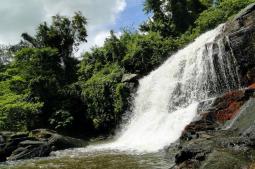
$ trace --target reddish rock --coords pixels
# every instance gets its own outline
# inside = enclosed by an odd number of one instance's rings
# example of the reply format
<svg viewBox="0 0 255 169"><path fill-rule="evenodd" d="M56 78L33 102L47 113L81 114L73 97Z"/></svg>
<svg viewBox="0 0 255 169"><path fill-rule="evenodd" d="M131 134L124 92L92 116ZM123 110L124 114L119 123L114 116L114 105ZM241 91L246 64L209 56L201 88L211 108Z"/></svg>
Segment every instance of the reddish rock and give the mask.
<svg viewBox="0 0 255 169"><path fill-rule="evenodd" d="M214 122L224 123L224 122L232 119L238 114L240 109L245 102L249 99L250 95L249 89L247 87L247 89L232 91L225 94L221 97L215 99L214 103L212 106L213 108L207 113L207 117L203 117L208 119L208 118Z"/></svg>
<svg viewBox="0 0 255 169"><path fill-rule="evenodd" d="M218 126L219 128L219 124L223 124L225 122L234 118L240 111L240 109L247 100L251 97L253 97L253 93L255 92L255 83L245 89L232 91L227 93L226 93L220 97L216 98L211 106L202 112L199 112L201 119L197 121L191 123L187 126L186 127L182 135L182 139L190 140L191 139L196 136L196 133L200 131L204 131L215 130Z"/></svg>
<svg viewBox="0 0 255 169"><path fill-rule="evenodd" d="M230 103L228 107L222 110L220 110L214 113L214 114L216 121L223 123L224 122L228 120L230 120L234 118L238 113L240 108L243 104L243 102L233 101L234 102Z"/></svg>
<svg viewBox="0 0 255 169"><path fill-rule="evenodd" d="M255 83L252 84L247 88L251 89L255 89Z"/></svg>

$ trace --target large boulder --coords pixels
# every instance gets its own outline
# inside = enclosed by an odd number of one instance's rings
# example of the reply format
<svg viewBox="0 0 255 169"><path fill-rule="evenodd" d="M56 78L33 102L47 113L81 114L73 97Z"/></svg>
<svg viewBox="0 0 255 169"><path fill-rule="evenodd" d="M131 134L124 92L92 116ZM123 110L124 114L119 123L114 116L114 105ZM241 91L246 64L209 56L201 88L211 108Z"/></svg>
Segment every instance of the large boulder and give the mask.
<svg viewBox="0 0 255 169"><path fill-rule="evenodd" d="M83 140L70 137L61 135L55 132L55 131L44 129L39 129L31 131L31 135L39 140L46 141L49 145L54 147L54 150L61 150L69 148L79 147L86 146L87 144L87 142Z"/></svg>
<svg viewBox="0 0 255 169"><path fill-rule="evenodd" d="M36 129L38 130L34 130L29 133L14 133L6 132L0 133L1 139L2 137L2 142L0 145L0 161L4 161L8 160L10 161L23 159L27 159L37 157L44 157L49 156L49 154L53 151L67 149L69 148L82 147L87 145L87 142L83 140L69 137L67 136L61 135L53 131L45 129Z"/></svg>

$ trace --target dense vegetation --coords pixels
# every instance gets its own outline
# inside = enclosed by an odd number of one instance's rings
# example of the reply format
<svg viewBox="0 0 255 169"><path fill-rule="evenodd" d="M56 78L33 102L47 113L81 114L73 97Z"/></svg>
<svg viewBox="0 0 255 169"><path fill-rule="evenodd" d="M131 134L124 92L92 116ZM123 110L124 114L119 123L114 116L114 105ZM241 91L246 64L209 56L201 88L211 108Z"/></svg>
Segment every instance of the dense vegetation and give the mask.
<svg viewBox="0 0 255 169"><path fill-rule="evenodd" d="M122 115L128 108L128 98L130 94L130 89L127 84L121 82L123 75L132 73L144 76L160 65L167 57L202 33L229 19L234 14L255 0L221 0L217 1L207 0L146 0L144 4L144 11L153 16L140 26L140 30L134 31L124 30L119 38L111 30L111 36L106 39L103 47L95 47L84 54L81 61L77 60L73 55L74 52L81 43L86 42L87 33L86 28L87 22L81 13L77 13L71 18L57 15L53 17L50 25L43 23L38 26L36 34L32 36L27 33L22 34L23 39L19 44L8 47L2 46L0 52L0 130L6 130L23 131L41 127L53 129L62 132L76 134L81 133L88 135L108 134L120 123Z"/></svg>

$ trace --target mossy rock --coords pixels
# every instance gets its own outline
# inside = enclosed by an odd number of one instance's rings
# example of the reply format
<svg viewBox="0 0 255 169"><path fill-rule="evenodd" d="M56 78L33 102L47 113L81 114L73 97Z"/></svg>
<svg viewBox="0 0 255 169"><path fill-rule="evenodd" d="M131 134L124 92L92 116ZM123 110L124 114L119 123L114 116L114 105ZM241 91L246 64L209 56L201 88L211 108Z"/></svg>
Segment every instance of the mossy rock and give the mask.
<svg viewBox="0 0 255 169"><path fill-rule="evenodd" d="M245 155L241 153L236 153L236 154L222 150L215 150L208 156L207 160L203 162L200 168L201 169L237 169L246 168L249 164L250 163L248 159L246 159Z"/></svg>

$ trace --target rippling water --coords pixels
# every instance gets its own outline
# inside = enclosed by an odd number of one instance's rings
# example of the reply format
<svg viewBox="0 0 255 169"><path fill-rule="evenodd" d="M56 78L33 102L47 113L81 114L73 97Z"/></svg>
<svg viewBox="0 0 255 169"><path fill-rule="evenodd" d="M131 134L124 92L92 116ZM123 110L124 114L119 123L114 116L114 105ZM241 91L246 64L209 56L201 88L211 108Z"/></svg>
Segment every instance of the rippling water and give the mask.
<svg viewBox="0 0 255 169"><path fill-rule="evenodd" d="M0 169L169 169L173 164L170 157L166 153L162 152L149 154L140 154L135 155L116 152L110 151L112 152L94 152L83 154L79 154L60 157L41 158L41 159L26 160L15 162L8 162L10 163L0 165Z"/></svg>

